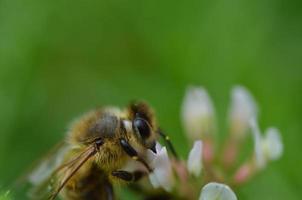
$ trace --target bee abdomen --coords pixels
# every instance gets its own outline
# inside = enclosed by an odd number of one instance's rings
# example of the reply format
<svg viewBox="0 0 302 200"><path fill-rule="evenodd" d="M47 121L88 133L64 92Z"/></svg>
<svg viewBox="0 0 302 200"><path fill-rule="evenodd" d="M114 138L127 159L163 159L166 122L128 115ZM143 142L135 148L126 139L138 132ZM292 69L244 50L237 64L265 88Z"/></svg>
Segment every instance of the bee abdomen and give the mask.
<svg viewBox="0 0 302 200"><path fill-rule="evenodd" d="M107 175L95 165L93 165L91 170L87 171L90 172L84 176L83 176L77 180L75 187L65 187L63 195L64 199L71 200L102 200L113 199L113 191L112 186L108 179Z"/></svg>

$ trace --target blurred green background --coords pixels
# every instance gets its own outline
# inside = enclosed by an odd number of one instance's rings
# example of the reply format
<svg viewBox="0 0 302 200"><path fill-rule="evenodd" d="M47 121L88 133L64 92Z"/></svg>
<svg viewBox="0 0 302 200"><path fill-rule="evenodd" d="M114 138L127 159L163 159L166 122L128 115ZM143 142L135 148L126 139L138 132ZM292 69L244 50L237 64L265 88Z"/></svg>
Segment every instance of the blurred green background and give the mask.
<svg viewBox="0 0 302 200"><path fill-rule="evenodd" d="M185 89L188 84L202 85L207 88L216 106L221 135L225 134L227 108L229 103L229 91L234 84L242 84L248 88L257 100L261 110L260 123L262 129L271 125L279 127L282 133L285 145L285 151L282 159L269 165L267 169L243 187L236 191L240 199L300 199L302 195L301 151L302 133L301 115L302 111L302 1L268 0L242 1L238 0L190 1L148 1L106 0L76 1L0 0L0 183L5 189L35 160L41 156L58 141L62 139L67 125L73 118L90 109L107 104L123 106L133 99L145 99L155 108L160 125L166 130L183 156L188 153L188 146L184 146L180 118L180 107ZM15 199L24 199L20 196Z"/></svg>

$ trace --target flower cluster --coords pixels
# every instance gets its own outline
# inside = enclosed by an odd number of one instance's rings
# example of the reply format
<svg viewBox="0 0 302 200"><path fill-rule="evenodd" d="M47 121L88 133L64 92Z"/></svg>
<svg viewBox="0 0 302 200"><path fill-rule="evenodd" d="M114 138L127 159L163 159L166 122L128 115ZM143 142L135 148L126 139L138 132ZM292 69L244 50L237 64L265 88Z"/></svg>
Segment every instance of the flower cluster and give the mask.
<svg viewBox="0 0 302 200"><path fill-rule="evenodd" d="M266 133L262 135L257 123L258 109L256 104L251 94L243 86L235 86L231 92L231 102L228 114L229 128L229 133L224 144L222 153L217 151L217 142L214 134L216 130L215 117L215 110L211 99L206 90L201 87L189 87L184 98L181 116L185 132L193 146L189 153L186 161L172 157L169 158L166 147L162 147L159 143L156 146L156 154L151 151L147 153L149 161L154 169L154 172L149 175L150 183L156 188L162 188L166 191L176 196L187 199L192 199L209 200L213 199L226 200L233 200L237 199L236 195L228 185L235 187L247 181L256 173L266 167L268 162L280 158L283 152L283 146L280 133L277 128L272 127L267 129ZM238 158L243 145L249 134L253 138L254 144L254 149L246 159L242 163L238 165Z"/></svg>

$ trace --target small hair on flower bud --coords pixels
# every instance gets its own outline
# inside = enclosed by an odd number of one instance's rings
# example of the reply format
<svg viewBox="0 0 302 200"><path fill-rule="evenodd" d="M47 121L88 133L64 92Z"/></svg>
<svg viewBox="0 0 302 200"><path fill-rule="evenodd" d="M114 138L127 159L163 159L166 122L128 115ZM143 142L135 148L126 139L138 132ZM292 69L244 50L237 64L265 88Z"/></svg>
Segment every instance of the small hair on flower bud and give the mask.
<svg viewBox="0 0 302 200"><path fill-rule="evenodd" d="M212 134L214 126L214 108L210 97L205 89L201 87L191 87L193 86L187 88L186 94L183 101L182 108L182 119L185 130L189 138L193 140L203 138L204 135Z"/></svg>
<svg viewBox="0 0 302 200"><path fill-rule="evenodd" d="M195 140L193 147L190 152L189 154L187 163L188 171L196 177L198 177L200 175L202 167L202 141L200 140L196 141Z"/></svg>
<svg viewBox="0 0 302 200"><path fill-rule="evenodd" d="M229 113L229 117L231 128L231 133L237 137L243 137L247 132L248 127L249 129L249 119L257 117L258 108L254 99L250 93L245 87L241 86L236 86L232 89L231 94L231 103Z"/></svg>
<svg viewBox="0 0 302 200"><path fill-rule="evenodd" d="M237 200L237 198L235 194L230 187L224 184L214 182L210 182L212 183L209 183L202 188L199 200Z"/></svg>

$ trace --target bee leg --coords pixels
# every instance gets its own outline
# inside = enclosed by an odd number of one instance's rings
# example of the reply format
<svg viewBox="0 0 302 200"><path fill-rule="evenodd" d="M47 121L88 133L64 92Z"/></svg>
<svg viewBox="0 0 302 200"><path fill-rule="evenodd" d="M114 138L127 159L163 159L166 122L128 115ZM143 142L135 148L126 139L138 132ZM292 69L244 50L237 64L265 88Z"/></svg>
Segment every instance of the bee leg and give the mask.
<svg viewBox="0 0 302 200"><path fill-rule="evenodd" d="M128 182L134 182L140 180L144 175L145 177L146 173L142 171L136 170L138 171L130 172L122 170L117 170L115 171L114 171L110 174L113 176Z"/></svg>
<svg viewBox="0 0 302 200"><path fill-rule="evenodd" d="M144 159L140 157L135 149L123 138L120 139L120 144L125 152L129 155L132 159L142 163L148 170L150 172L154 171L152 169Z"/></svg>
<svg viewBox="0 0 302 200"><path fill-rule="evenodd" d="M166 144L172 153L175 158L178 159L179 157L169 137L170 136L168 136L161 131L163 130L158 130L159 135L163 138Z"/></svg>

